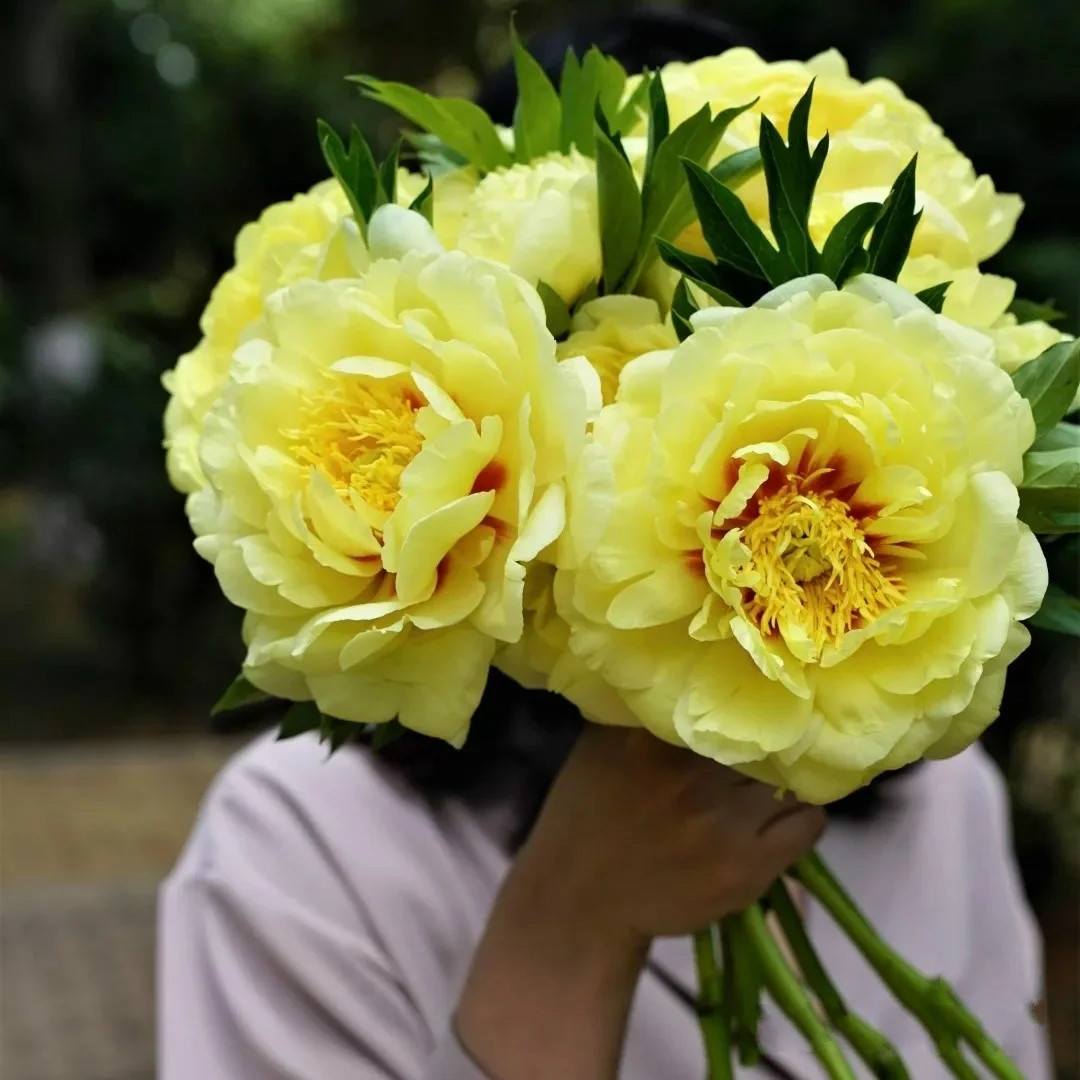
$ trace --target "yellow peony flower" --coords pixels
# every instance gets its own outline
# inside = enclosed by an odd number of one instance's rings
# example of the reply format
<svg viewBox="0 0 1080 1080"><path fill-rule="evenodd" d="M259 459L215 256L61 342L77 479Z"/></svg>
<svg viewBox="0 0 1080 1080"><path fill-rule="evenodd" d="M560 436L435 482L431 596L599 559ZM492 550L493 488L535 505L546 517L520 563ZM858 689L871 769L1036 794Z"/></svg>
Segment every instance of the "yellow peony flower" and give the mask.
<svg viewBox="0 0 1080 1080"><path fill-rule="evenodd" d="M893 282L865 276L839 290L822 276L783 285L750 309L708 308L694 317L695 333L672 352L647 354L625 366L617 399L595 422L593 446L575 471L567 548L571 551L557 583L575 657L617 690L637 721L659 735L815 802L829 802L867 783L874 775L926 756L947 756L970 744L997 713L1006 665L1025 647L1029 636L1020 622L1039 609L1047 571L1037 539L1016 517L1023 454L1035 436L1031 410L996 363L990 338L935 314Z"/></svg>
<svg viewBox="0 0 1080 1080"><path fill-rule="evenodd" d="M245 328L261 315L265 297L285 283L320 274L319 262L324 246L349 208L338 182L329 179L289 201L270 206L257 221L242 227L235 244L235 265L220 280L200 321L203 337L195 349L181 357L174 369L164 375L164 383L171 396L165 414L166 464L172 484L184 493L194 492L206 482L198 462L198 445L203 419L225 381L231 357Z"/></svg>
<svg viewBox="0 0 1080 1080"><path fill-rule="evenodd" d="M905 97L893 82L879 78L862 83L850 77L845 59L833 49L804 63L792 61L767 63L750 49L738 48L692 63L672 63L661 70L673 126L708 103L715 111L758 100L754 106L734 121L724 138L718 156L757 144L760 115L765 114L784 134L790 114L812 79L816 79L810 122L811 141L830 133L830 151L817 188L810 224L812 237L819 246L843 214L861 202L883 199L894 179L917 151L917 202L924 212L913 241L911 255L932 254L954 267L974 266L999 250L1011 235L1023 203L1018 196L997 193L989 176L977 176L972 166L919 105ZM739 188L739 194L758 225L768 227L768 204L764 179L760 174ZM679 243L704 254L704 241L696 223Z"/></svg>
<svg viewBox="0 0 1080 1080"><path fill-rule="evenodd" d="M453 194L442 196L458 220L456 233L450 224L438 231L446 246L499 262L533 285L543 280L569 304L574 302L589 284L599 279L602 271L595 166L592 160L575 151L568 155L551 154L525 164L518 164L486 174L470 193L466 171L455 175Z"/></svg>
<svg viewBox="0 0 1080 1080"><path fill-rule="evenodd" d="M525 632L518 642L500 647L493 663L522 686L545 689L571 699L589 721L612 724L632 724L632 716L615 691L579 660L568 648L570 629L562 611L566 600L558 596L567 579L556 579L554 565L539 560L528 569L524 594ZM672 327L661 320L658 304L647 298L620 294L595 299L584 304L574 315L569 336L557 346L557 355L564 360L580 356L586 359L599 378L603 404L610 404L616 397L621 372L628 362L650 352L672 349L678 342ZM590 542L589 522L579 521L564 534L564 548L557 560L564 565L579 561L570 541L587 548ZM571 497L571 506L594 508L584 490ZM592 475L588 469L576 469L575 478L586 480ZM595 450L587 445L582 456L588 458Z"/></svg>
<svg viewBox="0 0 1080 1080"><path fill-rule="evenodd" d="M636 720L615 688L588 667L569 649L570 627L559 608L566 602L557 595L564 592L569 580L565 574L557 578L554 565L538 560L528 568L524 595L525 629L520 641L498 646L492 664L520 685L530 689L543 689L560 695L571 701L587 721L615 726L635 726Z"/></svg>
<svg viewBox="0 0 1080 1080"><path fill-rule="evenodd" d="M373 262L358 278L298 281L266 298L262 317L235 352L225 386L206 417L199 457L208 483L187 502L198 551L212 563L226 597L245 610L246 674L253 684L281 697L315 700L325 714L375 724L395 717L407 726L460 744L484 685L496 640L513 642L522 635L525 564L560 535L564 518L564 474L584 442L587 404L597 380L583 360L559 362L536 293L503 267L459 253L443 253L420 215L384 206L373 217L369 231Z"/></svg>
<svg viewBox="0 0 1080 1080"><path fill-rule="evenodd" d="M180 358L175 368L165 374L163 382L170 395L164 419L167 469L172 485L187 495L206 483L197 455L204 417L225 383L233 352L240 343L246 328L262 315L265 298L280 287L305 278L326 279L356 274L368 260L345 195L336 180L327 180L286 202L271 205L257 220L242 227L235 244L235 265L221 278L199 323L203 337L194 349ZM398 193L401 203L410 202L423 189L424 179L401 168L398 175ZM452 229L457 184L450 182L447 203L447 229ZM436 184L436 204L443 186L441 180Z"/></svg>
<svg viewBox="0 0 1080 1080"><path fill-rule="evenodd" d="M661 319L659 307L654 300L630 295L613 295L592 300L585 304L575 313L568 337L557 347L560 358L583 355L599 376L604 405L614 401L621 371L628 361L648 352L674 347L677 342L673 329Z"/></svg>
<svg viewBox="0 0 1080 1080"><path fill-rule="evenodd" d="M899 283L912 292L917 292L944 281L952 281L946 293L942 313L956 322L985 331L994 342L998 364L1009 373L1068 336L1047 323L1037 320L1021 324L1008 309L1015 296L1016 286L1010 279L981 272L973 268L954 270L932 256L922 256L908 260L899 278Z"/></svg>

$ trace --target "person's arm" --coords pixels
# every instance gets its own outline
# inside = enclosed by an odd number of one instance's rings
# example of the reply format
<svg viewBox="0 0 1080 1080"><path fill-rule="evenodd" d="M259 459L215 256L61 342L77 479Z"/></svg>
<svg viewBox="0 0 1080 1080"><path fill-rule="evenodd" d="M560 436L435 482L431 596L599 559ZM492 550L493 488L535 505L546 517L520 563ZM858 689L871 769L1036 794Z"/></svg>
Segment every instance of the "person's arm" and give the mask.
<svg viewBox="0 0 1080 1080"><path fill-rule="evenodd" d="M627 1018L637 979L652 937L689 933L758 899L775 877L818 839L825 820L821 810L775 799L772 790L641 732L596 728L586 731L556 783L536 827L507 878L478 950L457 1011L457 1031L466 1050L493 1079L515 1080L609 1080L617 1074Z"/></svg>
<svg viewBox="0 0 1080 1080"><path fill-rule="evenodd" d="M322 764L320 752L306 767L303 798L257 768L231 769L210 800L184 861L162 889L159 926L159 1080L607 1080L614 1077L638 973L651 936L688 932L758 897L776 873L816 839L823 820L821 812L774 800L770 790L640 732L589 729L558 779L532 835L510 870L480 942L452 1027L450 998L428 981L455 978L444 965L454 942L468 940L469 929L439 890L454 883L435 874L448 855L437 830L403 814L390 790L357 797L355 785L365 779L344 757ZM344 872L338 833L319 814L339 824L342 812L361 815L370 828L358 857L363 875ZM391 926L405 931L391 943L377 917L390 897L401 909ZM398 963L403 938L409 942L409 963ZM395 822L401 830L372 828L371 822ZM279 746L273 753L302 753L304 748Z"/></svg>
<svg viewBox="0 0 1080 1080"><path fill-rule="evenodd" d="M521 864L512 871L495 907L475 957L472 972L459 1007L456 1026L464 1047L499 1080L530 1080L534 1078L614 1077L632 998L648 948L648 940L608 925L602 913L574 903L575 890L559 880L558 867Z"/></svg>

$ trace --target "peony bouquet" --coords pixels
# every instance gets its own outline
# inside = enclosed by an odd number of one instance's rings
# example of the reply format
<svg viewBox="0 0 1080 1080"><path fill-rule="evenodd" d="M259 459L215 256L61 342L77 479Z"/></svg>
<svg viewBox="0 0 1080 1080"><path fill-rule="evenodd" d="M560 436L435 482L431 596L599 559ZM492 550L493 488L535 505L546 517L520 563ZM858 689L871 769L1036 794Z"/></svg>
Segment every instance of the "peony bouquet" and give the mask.
<svg viewBox="0 0 1080 1080"><path fill-rule="evenodd" d="M334 748L354 735L380 745L404 727L461 745L493 664L524 685L561 693L595 723L637 726L815 804L841 798L885 771L963 750L997 715L1008 665L1029 643L1025 622L1080 634L1080 600L1048 581L1047 557L1080 529L1080 428L1066 420L1080 384L1080 346L1050 326L1053 312L1014 299L1014 284L977 268L1009 238L1021 205L976 172L920 107L887 81L856 82L835 52L805 63L766 63L746 49L632 78L603 53L567 54L558 87L514 38L518 101L512 130L500 129L475 104L364 76L360 88L416 125L381 163L355 128L346 141L324 123L317 132L332 177L245 227L202 320L202 340L166 377L168 475L185 495L197 552L212 563L226 597L245 611L243 673L217 706L223 709L271 696L288 700L282 735L316 729ZM731 1077L732 1057L754 1062L761 993L768 992L806 1035L829 1077L851 1077L850 1053L881 1078L908 1076L896 1050L844 1003L813 950L784 880L759 904L695 937L710 1078ZM918 972L879 938L819 858L810 855L789 871L835 918L959 1077L975 1077L970 1051L997 1077L1021 1075L944 982Z"/></svg>

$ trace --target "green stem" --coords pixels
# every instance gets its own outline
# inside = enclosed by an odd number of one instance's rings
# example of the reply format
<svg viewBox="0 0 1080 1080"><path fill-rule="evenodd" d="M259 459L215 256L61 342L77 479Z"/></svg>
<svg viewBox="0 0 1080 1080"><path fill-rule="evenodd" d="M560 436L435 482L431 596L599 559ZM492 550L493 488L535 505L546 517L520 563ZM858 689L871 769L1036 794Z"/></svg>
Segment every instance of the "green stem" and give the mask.
<svg viewBox="0 0 1080 1080"><path fill-rule="evenodd" d="M935 1038L935 1047L942 1060L959 1080L981 1080L980 1076L967 1060L955 1039L946 1036L941 1038Z"/></svg>
<svg viewBox="0 0 1080 1080"><path fill-rule="evenodd" d="M713 929L709 927L694 933L694 947L699 986L699 1022L703 1037L708 1068L708 1080L733 1080L731 1056L729 1028L722 991L722 978L716 957Z"/></svg>
<svg viewBox="0 0 1080 1080"><path fill-rule="evenodd" d="M762 973L756 951L739 924L739 915L725 917L720 924L726 998L732 1019L734 1035L740 1063L744 1066L752 1066L761 1058L757 1037L761 1013Z"/></svg>
<svg viewBox="0 0 1080 1080"><path fill-rule="evenodd" d="M909 1075L899 1054L883 1034L856 1014L852 1013L825 970L807 934L802 918L783 881L777 880L767 895L805 980L820 1002L833 1026L840 1032L878 1080L909 1080Z"/></svg>
<svg viewBox="0 0 1080 1080"><path fill-rule="evenodd" d="M1023 1080L1023 1075L998 1044L993 1041L944 980L927 978L885 943L818 855L812 852L799 860L790 872L810 891L837 922L898 999L925 1027L933 1039L941 1057L954 1073L966 1080L975 1075L956 1045L959 1038L963 1038L999 1080Z"/></svg>
<svg viewBox="0 0 1080 1080"><path fill-rule="evenodd" d="M760 905L755 904L746 910L741 917L743 930L753 944L760 961L765 985L774 999L808 1040L831 1080L856 1080L843 1053L818 1016L811 1001L786 962L768 928Z"/></svg>
<svg viewBox="0 0 1080 1080"><path fill-rule="evenodd" d="M717 925L719 930L722 980L722 999L729 1017L732 1017L732 1026L736 1028L735 1013L736 992L735 977L735 960L733 935L737 928L737 916L726 916Z"/></svg>

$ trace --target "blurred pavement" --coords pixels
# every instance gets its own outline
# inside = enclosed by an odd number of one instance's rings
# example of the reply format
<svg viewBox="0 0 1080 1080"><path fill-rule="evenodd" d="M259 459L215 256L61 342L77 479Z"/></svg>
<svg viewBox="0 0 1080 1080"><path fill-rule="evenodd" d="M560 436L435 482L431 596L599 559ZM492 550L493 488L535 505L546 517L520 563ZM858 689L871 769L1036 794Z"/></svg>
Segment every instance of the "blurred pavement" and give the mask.
<svg viewBox="0 0 1080 1080"><path fill-rule="evenodd" d="M156 885L174 863L189 830L204 790L237 743L203 738L180 741L154 741L7 753L0 764L0 879L3 889L0 917L0 953L5 989L0 1004L1 1075L7 1080L153 1080L153 956Z"/></svg>

